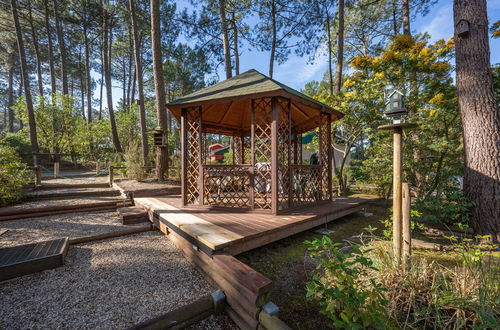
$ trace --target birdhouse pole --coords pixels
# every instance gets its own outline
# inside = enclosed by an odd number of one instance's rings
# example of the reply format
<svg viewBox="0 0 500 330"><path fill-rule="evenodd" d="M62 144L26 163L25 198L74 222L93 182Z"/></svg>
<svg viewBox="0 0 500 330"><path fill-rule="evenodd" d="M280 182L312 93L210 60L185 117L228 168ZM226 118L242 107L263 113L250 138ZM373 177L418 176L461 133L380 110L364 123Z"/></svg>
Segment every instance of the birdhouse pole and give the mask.
<svg viewBox="0 0 500 330"><path fill-rule="evenodd" d="M417 126L413 124L402 124L401 120L408 112L404 105L403 93L395 90L389 97L386 107L385 116L393 120L393 124L388 124L377 127L382 130L393 130L393 249L395 261L398 265L401 264L402 257L403 229L402 221L403 217L403 186L402 177L403 155L403 129ZM406 208L409 213L409 207Z"/></svg>

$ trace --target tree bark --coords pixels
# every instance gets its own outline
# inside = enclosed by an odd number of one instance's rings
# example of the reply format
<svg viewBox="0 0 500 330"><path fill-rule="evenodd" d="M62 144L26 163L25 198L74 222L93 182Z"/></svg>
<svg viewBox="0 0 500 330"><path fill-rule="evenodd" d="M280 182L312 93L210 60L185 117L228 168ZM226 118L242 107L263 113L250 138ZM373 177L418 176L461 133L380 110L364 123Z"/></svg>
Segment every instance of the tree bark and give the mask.
<svg viewBox="0 0 500 330"><path fill-rule="evenodd" d="M53 45L49 18L49 9L48 0L44 0L45 13L45 25L47 34L48 56L50 73L51 89L51 94L57 93L56 92L56 81L54 63Z"/></svg>
<svg viewBox="0 0 500 330"><path fill-rule="evenodd" d="M271 50L269 68L269 77L272 78L273 76L274 61L275 59L277 36L276 14L276 10L275 1L271 0L271 15L272 33Z"/></svg>
<svg viewBox="0 0 500 330"><path fill-rule="evenodd" d="M239 60L238 33L238 31L236 23L236 16L234 11L233 10L232 17L232 21L231 21L233 33L234 52L235 62L235 75L239 75L240 74L239 69L239 64L240 66Z"/></svg>
<svg viewBox="0 0 500 330"><path fill-rule="evenodd" d="M10 63L8 75L8 111L7 109L8 115L8 131L12 133L14 132L14 114L12 109L10 108L13 106L14 100L14 88L13 84L14 72L14 54L13 52L10 59Z"/></svg>
<svg viewBox="0 0 500 330"><path fill-rule="evenodd" d="M344 0L338 0L338 30L337 53L336 77L336 84L335 88L336 94L340 92L342 85L343 66L344 50Z"/></svg>
<svg viewBox="0 0 500 330"><path fill-rule="evenodd" d="M58 41L60 51L61 63L62 90L64 95L68 95L69 90L68 85L68 78L66 64L66 56L65 43L63 34L63 30L58 13L57 6L57 0L53 0L54 10L54 14L56 26L56 30Z"/></svg>
<svg viewBox="0 0 500 330"><path fill-rule="evenodd" d="M225 63L226 79L232 78L231 56L230 52L230 48L228 32L226 16L226 9L225 0L219 0L219 12L221 24L221 30L223 42L224 60Z"/></svg>
<svg viewBox="0 0 500 330"><path fill-rule="evenodd" d="M403 34L407 35L411 35L410 21L410 17L409 0L402 0L402 20L403 30Z"/></svg>
<svg viewBox="0 0 500 330"><path fill-rule="evenodd" d="M148 147L147 130L146 123L145 104L143 86L143 80L142 65L139 41L138 34L138 30L136 18L135 5L134 0L129 0L130 19L131 19L132 30L134 49L134 54L135 64L137 79L138 88L139 106L140 122L141 130L141 142L143 154L143 160L144 166L148 166Z"/></svg>
<svg viewBox="0 0 500 330"><path fill-rule="evenodd" d="M82 117L84 121L87 121L85 114L85 91L84 80L82 72L83 72L82 67L82 52L80 48L79 59L79 77L80 89L81 107Z"/></svg>
<svg viewBox="0 0 500 330"><path fill-rule="evenodd" d="M23 39L23 35L19 21L18 13L16 4L17 0L11 0L12 15L15 28L17 42L18 48L18 53L20 61L22 80L23 85L28 116L30 136L31 148L35 161L35 165L37 164L37 160L35 154L39 152L37 137L36 127L33 104L31 95L30 84L28 77L28 69L26 61L24 44Z"/></svg>
<svg viewBox="0 0 500 330"><path fill-rule="evenodd" d="M113 109L112 94L111 66L110 59L110 50L107 48L111 48L111 38L112 32L111 28L109 24L109 14L106 9L103 9L103 45L102 49L103 55L103 59L104 73L106 88L107 103L110 120L110 125L112 134L112 138L114 146L117 152L123 152L122 145L121 147L117 130L115 117Z"/></svg>
<svg viewBox="0 0 500 330"><path fill-rule="evenodd" d="M151 30L152 44L153 70L155 86L156 101L157 121L158 125L166 138L168 136L167 125L167 115L165 90L165 86L162 63L161 42L160 15L159 0L150 0L151 14ZM168 180L168 140L166 147L157 147L156 163L157 175L159 181L164 181L166 172Z"/></svg>
<svg viewBox="0 0 500 330"><path fill-rule="evenodd" d="M328 57L328 68L329 82L329 86L330 96L332 97L334 93L334 82L333 78L332 57L332 48L331 27L330 17L329 13L328 8L325 8L326 12L326 21L327 35Z"/></svg>
<svg viewBox="0 0 500 330"><path fill-rule="evenodd" d="M91 72L90 63L90 46L88 36L87 23L85 22L83 26L84 41L85 53L85 67L86 83L87 105L87 123L90 123L92 120L92 88L90 70Z"/></svg>
<svg viewBox="0 0 500 330"><path fill-rule="evenodd" d="M34 26L34 22L32 12L31 1L28 1L29 21L31 31L33 47L35 52L36 65L37 73L37 80L39 95L43 97L44 93L43 92L43 82L41 66L41 61L39 49L38 44L38 40L36 30Z"/></svg>
<svg viewBox="0 0 500 330"><path fill-rule="evenodd" d="M456 57L456 83L463 128L465 159L464 188L465 194L473 203L471 224L476 234L484 235L489 234L495 242L500 241L500 116L499 107L495 100L490 63L490 51L489 47L487 9L485 0L474 0L464 1L454 0L454 20L455 26L462 20L468 21L469 33L465 36L459 36L455 29Z"/></svg>

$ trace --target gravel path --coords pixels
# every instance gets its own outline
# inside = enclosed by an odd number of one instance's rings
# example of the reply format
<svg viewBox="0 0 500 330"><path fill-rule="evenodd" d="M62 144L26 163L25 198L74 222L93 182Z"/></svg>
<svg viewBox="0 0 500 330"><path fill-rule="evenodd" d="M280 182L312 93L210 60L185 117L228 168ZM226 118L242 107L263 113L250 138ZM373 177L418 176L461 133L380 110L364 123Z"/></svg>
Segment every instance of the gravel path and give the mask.
<svg viewBox="0 0 500 330"><path fill-rule="evenodd" d="M9 231L0 236L0 247L6 247L65 237L75 238L77 237L95 235L109 232L122 230L134 225L124 226L120 223L117 211L95 211L93 212L88 212L64 214L35 218L30 218L6 221L0 222L0 229L9 229ZM141 226L144 224L139 224L136 226Z"/></svg>
<svg viewBox="0 0 500 330"><path fill-rule="evenodd" d="M178 185L171 184L152 182L139 182L135 180L119 180L114 183L124 190L129 191L139 190L144 189L154 189L175 188L180 186Z"/></svg>
<svg viewBox="0 0 500 330"><path fill-rule="evenodd" d="M59 268L29 275L0 284L0 296L2 300L0 307L0 329L44 329L48 328L69 329L122 329L158 316L168 311L189 303L215 290L183 256L165 236L158 232L148 232L135 235L78 245L70 247L65 265Z"/></svg>
<svg viewBox="0 0 500 330"><path fill-rule="evenodd" d="M108 202L116 200L124 200L119 196L90 196L86 197L76 197L64 199L52 199L54 200L46 199L29 201L19 204L3 208L0 208L0 212L5 210L16 209L26 209L47 207L54 206L60 206L75 205L92 203L103 202Z"/></svg>

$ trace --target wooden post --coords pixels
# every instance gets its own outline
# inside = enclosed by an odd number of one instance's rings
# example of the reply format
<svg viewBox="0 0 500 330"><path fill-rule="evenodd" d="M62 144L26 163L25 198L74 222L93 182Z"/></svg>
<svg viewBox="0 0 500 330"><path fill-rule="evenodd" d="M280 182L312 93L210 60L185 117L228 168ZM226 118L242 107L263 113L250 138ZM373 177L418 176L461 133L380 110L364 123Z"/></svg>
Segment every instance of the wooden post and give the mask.
<svg viewBox="0 0 500 330"><path fill-rule="evenodd" d="M272 97L271 102L272 107L272 111L271 134L271 208L272 214L277 214L278 210L278 168L279 164L278 151L278 108L277 101L276 97Z"/></svg>
<svg viewBox="0 0 500 330"><path fill-rule="evenodd" d="M54 178L57 178L59 176L60 172L60 163L57 161L55 161L53 166L54 170L53 169L54 173Z"/></svg>
<svg viewBox="0 0 500 330"><path fill-rule="evenodd" d="M34 166L35 172L35 184L36 186L40 186L42 183L42 174L41 165L36 165Z"/></svg>
<svg viewBox="0 0 500 330"><path fill-rule="evenodd" d="M100 171L100 165L98 161L96 163L96 175L98 175Z"/></svg>
<svg viewBox="0 0 500 330"><path fill-rule="evenodd" d="M252 98L251 105L251 122L250 145L250 156L249 163L251 164L250 175L250 208L253 210L255 206L254 204L255 202L255 151L255 102Z"/></svg>
<svg viewBox="0 0 500 330"><path fill-rule="evenodd" d="M411 201L410 188L408 183L402 183L402 194L403 192L402 201L402 224L403 246L403 252L402 250L403 258L403 262L406 262L411 255L411 217L410 213L411 205Z"/></svg>
<svg viewBox="0 0 500 330"><path fill-rule="evenodd" d="M394 127L394 140L393 163L393 248L395 260L399 264L401 260L402 238L402 180L402 126Z"/></svg>
<svg viewBox="0 0 500 330"><path fill-rule="evenodd" d="M109 168L108 178L109 186L111 187L113 186L114 176L114 166L110 165Z"/></svg>
<svg viewBox="0 0 500 330"><path fill-rule="evenodd" d="M182 107L181 114L181 134L180 138L181 142L181 189L182 205L185 206L187 205L187 159L188 155L187 136L187 109Z"/></svg>
<svg viewBox="0 0 500 330"><path fill-rule="evenodd" d="M197 112L198 116L198 137L199 141L198 146L198 160L199 164L198 177L198 181L199 205L204 205L204 169L203 167L205 158L204 153L205 148L204 147L204 143L206 142L206 138L204 142L203 135L202 108L200 105Z"/></svg>

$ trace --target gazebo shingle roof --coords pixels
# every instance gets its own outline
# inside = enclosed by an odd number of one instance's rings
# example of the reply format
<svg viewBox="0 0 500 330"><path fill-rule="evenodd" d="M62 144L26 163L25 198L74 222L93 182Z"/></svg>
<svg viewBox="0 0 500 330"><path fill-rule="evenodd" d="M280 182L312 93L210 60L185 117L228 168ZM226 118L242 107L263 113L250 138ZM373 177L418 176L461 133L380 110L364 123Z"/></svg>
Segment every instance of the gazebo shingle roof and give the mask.
<svg viewBox="0 0 500 330"><path fill-rule="evenodd" d="M297 132L304 132L317 126L310 120L318 117L320 112L332 113L332 120L337 120L343 117L342 113L296 90L268 77L257 71L252 69L234 77L177 99L166 105L177 119L180 119L181 109L199 106L203 106L203 122L207 124L207 131L217 132L210 129L211 126L218 127L221 134L236 134L237 130L244 134L248 133L251 109L251 100L265 97L280 96L291 100L293 128ZM227 131L222 132L223 128Z"/></svg>

